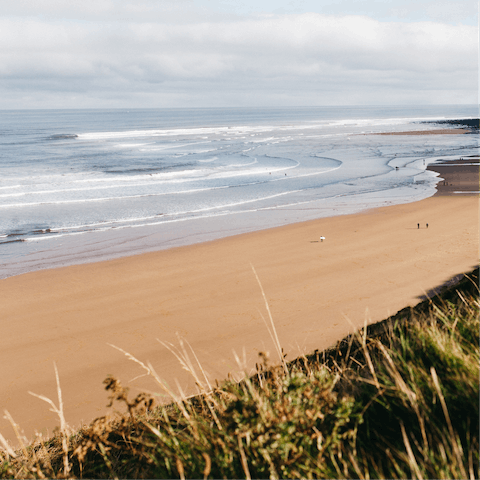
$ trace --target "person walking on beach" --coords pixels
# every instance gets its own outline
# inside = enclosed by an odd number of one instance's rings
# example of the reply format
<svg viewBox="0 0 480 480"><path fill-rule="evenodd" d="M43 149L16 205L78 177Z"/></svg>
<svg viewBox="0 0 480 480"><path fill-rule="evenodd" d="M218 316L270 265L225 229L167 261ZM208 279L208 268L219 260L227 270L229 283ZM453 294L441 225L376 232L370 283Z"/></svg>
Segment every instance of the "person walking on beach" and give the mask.
<svg viewBox="0 0 480 480"><path fill-rule="evenodd" d="M419 229L420 225L421 224L417 223L417 229Z"/></svg>

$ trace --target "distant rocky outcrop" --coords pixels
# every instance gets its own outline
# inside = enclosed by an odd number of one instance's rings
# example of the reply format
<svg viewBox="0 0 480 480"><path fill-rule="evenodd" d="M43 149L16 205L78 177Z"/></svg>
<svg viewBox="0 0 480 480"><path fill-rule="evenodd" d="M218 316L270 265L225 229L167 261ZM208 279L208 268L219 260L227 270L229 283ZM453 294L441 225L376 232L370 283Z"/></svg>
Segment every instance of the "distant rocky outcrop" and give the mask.
<svg viewBox="0 0 480 480"><path fill-rule="evenodd" d="M472 130L472 133L478 133L479 128L480 124L480 119L452 119L444 120L426 121L422 123L426 123L445 124L451 125L455 125L461 127L466 127Z"/></svg>

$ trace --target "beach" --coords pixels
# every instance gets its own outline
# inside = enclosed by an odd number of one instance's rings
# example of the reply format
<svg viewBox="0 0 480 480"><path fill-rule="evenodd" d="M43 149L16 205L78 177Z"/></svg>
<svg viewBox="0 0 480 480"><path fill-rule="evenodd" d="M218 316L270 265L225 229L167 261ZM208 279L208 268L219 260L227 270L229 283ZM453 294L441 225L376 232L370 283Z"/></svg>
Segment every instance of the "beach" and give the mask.
<svg viewBox="0 0 480 480"><path fill-rule="evenodd" d="M195 386L172 353L158 341L179 345L177 335L188 341L213 382L241 370L235 359L234 351L249 370L254 368L260 351L269 351L272 363L279 361L262 317L268 318L262 293L252 270L253 265L262 284L287 360L308 352L327 348L353 330L385 318L406 306L415 304L432 289L473 268L478 262L478 195L439 195L417 202L374 209L358 214L325 218L231 237L199 244L90 264L34 272L1 280L2 299L0 313L2 331L0 405L10 413L29 440L36 431L49 435L59 421L46 404L27 392L45 395L57 403L54 364L58 367L66 420L74 428L106 413L107 395L101 383L109 373L130 387L132 396L141 391L163 392L138 364L110 345L115 345L144 362L150 362L158 374L177 392L176 381L186 395L195 393ZM2 418L0 432L15 443L12 426ZM471 181L478 186L478 176Z"/></svg>
<svg viewBox="0 0 480 480"><path fill-rule="evenodd" d="M434 165L429 165L426 169L439 173L440 177L445 179L437 184L437 191L436 195L476 194L478 194L479 188L479 184L478 180L479 170L479 156L474 156L466 158L462 158L449 162L438 162Z"/></svg>

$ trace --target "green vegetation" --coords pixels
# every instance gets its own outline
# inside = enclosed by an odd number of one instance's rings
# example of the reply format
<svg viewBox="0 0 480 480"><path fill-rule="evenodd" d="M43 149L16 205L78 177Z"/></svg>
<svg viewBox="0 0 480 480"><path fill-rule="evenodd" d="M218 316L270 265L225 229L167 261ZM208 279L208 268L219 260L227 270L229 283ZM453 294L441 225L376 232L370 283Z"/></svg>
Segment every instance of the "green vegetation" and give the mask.
<svg viewBox="0 0 480 480"><path fill-rule="evenodd" d="M189 399L172 395L173 404L155 408L146 394L129 401L127 391L111 376L104 382L113 402L125 404L129 413L112 423L102 418L73 435L67 435L65 427L55 438L15 451L0 450L0 476L4 478L46 477L127 478L479 478L479 307L477 270L464 278L461 283L418 305L346 338L329 351L315 353L278 366L271 365L263 352L255 376L246 376L239 382L228 381L213 389L197 363L189 361L193 353L182 342L178 350L172 349L196 378L201 394ZM151 366L134 360L158 381L161 388L168 390Z"/></svg>

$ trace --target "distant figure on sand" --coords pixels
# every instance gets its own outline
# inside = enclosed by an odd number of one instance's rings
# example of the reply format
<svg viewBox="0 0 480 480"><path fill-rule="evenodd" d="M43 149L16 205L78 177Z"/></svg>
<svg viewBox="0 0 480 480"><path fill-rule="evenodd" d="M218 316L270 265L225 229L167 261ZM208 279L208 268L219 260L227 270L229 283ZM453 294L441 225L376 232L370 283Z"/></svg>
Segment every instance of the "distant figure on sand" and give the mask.
<svg viewBox="0 0 480 480"><path fill-rule="evenodd" d="M417 223L417 229L419 229L420 225L421 224Z"/></svg>
<svg viewBox="0 0 480 480"><path fill-rule="evenodd" d="M428 230L428 224L427 222L426 227Z"/></svg>
<svg viewBox="0 0 480 480"><path fill-rule="evenodd" d="M322 243L325 238L324 236L320 236L320 240Z"/></svg>

